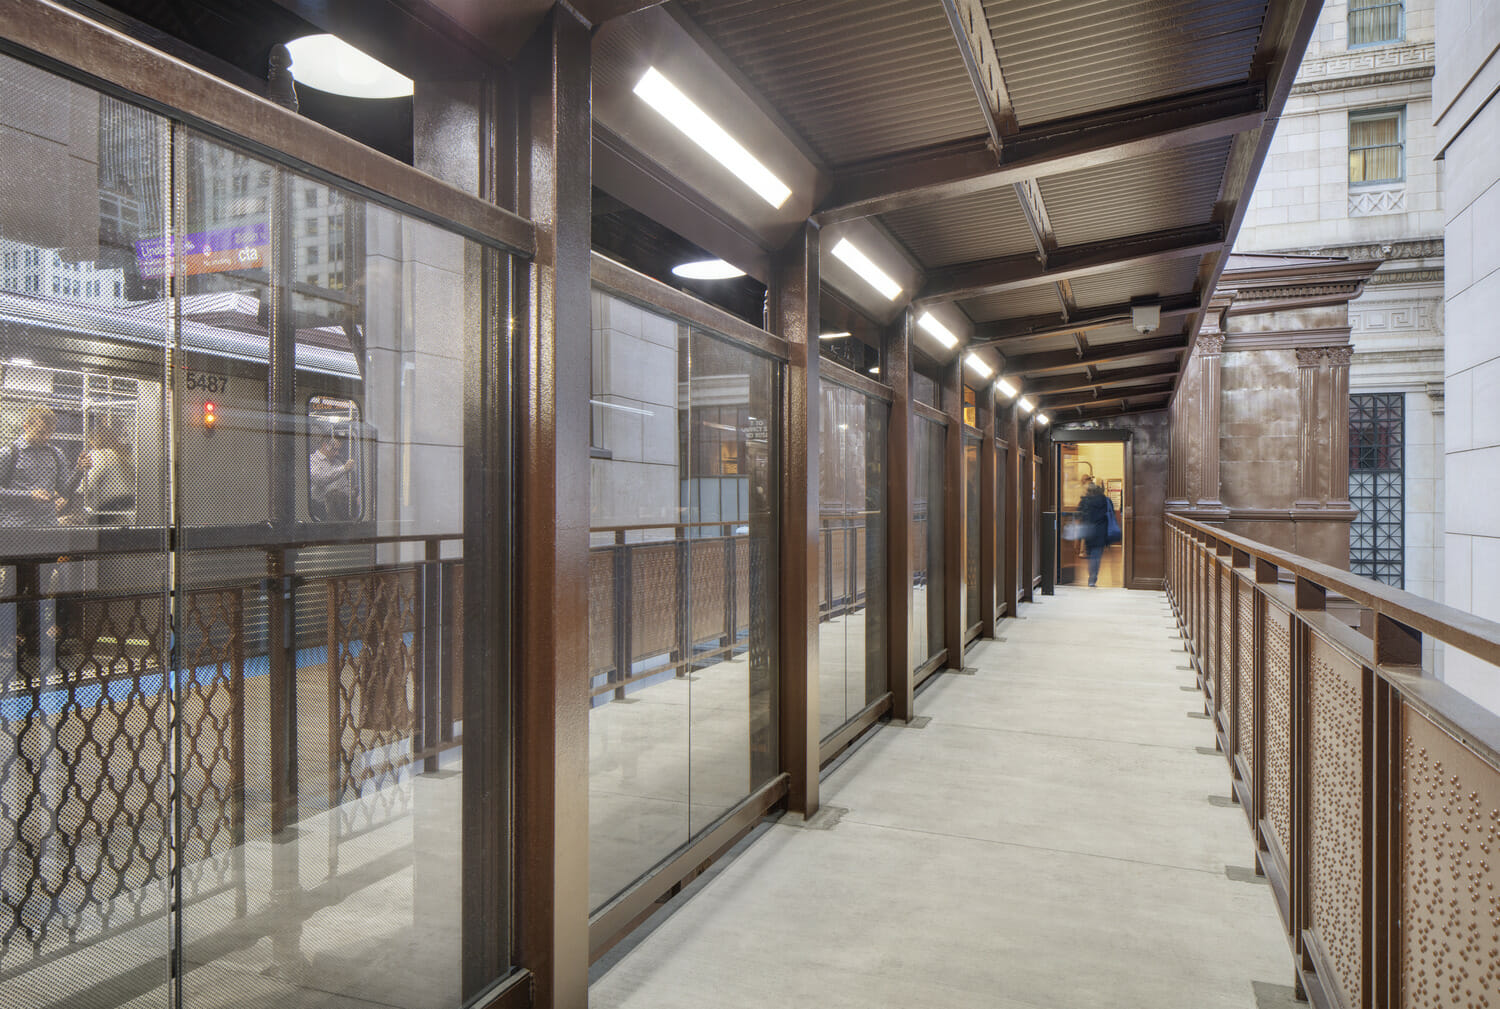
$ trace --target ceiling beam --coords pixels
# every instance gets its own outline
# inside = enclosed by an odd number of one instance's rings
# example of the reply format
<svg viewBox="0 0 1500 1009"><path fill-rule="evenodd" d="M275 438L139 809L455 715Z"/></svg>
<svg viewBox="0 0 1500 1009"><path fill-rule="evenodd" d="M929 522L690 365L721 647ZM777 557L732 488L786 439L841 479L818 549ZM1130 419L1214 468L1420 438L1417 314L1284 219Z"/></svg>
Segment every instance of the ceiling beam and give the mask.
<svg viewBox="0 0 1500 1009"><path fill-rule="evenodd" d="M1181 351L1186 349L1186 336L1178 334L1113 344L1093 348L1082 356L1071 350L1056 351L1006 358L1002 372L1006 376L1041 374L1072 370L1088 365L1100 364L1142 355Z"/></svg>
<svg viewBox="0 0 1500 1009"><path fill-rule="evenodd" d="M1121 406L1082 407L1070 409L1065 415L1052 414L1053 428L1074 421L1081 421L1095 419L1107 419L1116 417L1158 412L1165 408L1169 400L1169 396L1156 396L1149 399L1143 398L1139 404L1127 403ZM1056 440L1067 440L1059 436Z"/></svg>
<svg viewBox="0 0 1500 1009"><path fill-rule="evenodd" d="M1170 395L1174 384L1169 381L1136 388L1113 390L1107 393L1101 393L1096 390L1094 394L1075 394L1038 398L1039 406L1044 409L1065 409L1070 407L1119 402L1135 398L1157 395ZM1028 389L1027 395L1035 395L1034 390Z"/></svg>
<svg viewBox="0 0 1500 1009"><path fill-rule="evenodd" d="M924 151L911 151L836 174L831 192L815 217L824 225L937 202L1048 176L1154 154L1204 141L1230 136L1262 126L1266 111L1266 89L1260 82L1226 86L1023 129L1005 137L998 159L983 137Z"/></svg>
<svg viewBox="0 0 1500 1009"><path fill-rule="evenodd" d="M1069 318L1057 313L1001 320L976 325L970 347L989 346L1076 333L1082 333L1131 323L1131 306L1128 302L1087 310L1085 314ZM1161 298L1161 317L1163 321L1191 314L1199 310L1201 297L1194 293Z"/></svg>
<svg viewBox="0 0 1500 1009"><path fill-rule="evenodd" d="M1179 369L1176 362L1123 368L1110 372L1098 372L1089 367L1087 375L1028 381L1025 388L1028 394L1042 396L1101 388L1118 384L1170 378L1176 375Z"/></svg>
<svg viewBox="0 0 1500 1009"><path fill-rule="evenodd" d="M633 13L640 10L661 5L666 0L573 0L572 6L591 24L596 26L607 20Z"/></svg>
<svg viewBox="0 0 1500 1009"><path fill-rule="evenodd" d="M914 302L928 304L962 300L1064 280L1071 280L1130 267L1208 254L1222 251L1224 238L1223 225L1211 224L1131 236L1111 241L1058 249L1042 264L1035 255L1027 254L961 264L932 271Z"/></svg>

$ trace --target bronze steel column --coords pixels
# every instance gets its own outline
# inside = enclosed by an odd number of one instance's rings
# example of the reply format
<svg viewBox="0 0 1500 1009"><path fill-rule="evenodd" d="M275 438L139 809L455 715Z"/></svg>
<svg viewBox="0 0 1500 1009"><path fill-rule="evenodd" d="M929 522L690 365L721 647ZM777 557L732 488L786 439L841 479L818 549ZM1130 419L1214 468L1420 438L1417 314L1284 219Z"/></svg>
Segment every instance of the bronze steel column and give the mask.
<svg viewBox="0 0 1500 1009"><path fill-rule="evenodd" d="M1327 351L1330 375L1330 399L1329 410L1330 426L1328 476L1329 484L1326 498L1330 507L1349 507L1348 489L1349 477L1349 373L1354 347L1345 345L1330 347Z"/></svg>
<svg viewBox="0 0 1500 1009"><path fill-rule="evenodd" d="M518 59L521 89L518 212L536 222L538 250L535 260L517 274L526 298L525 335L518 348L517 395L519 608L516 730L518 763L515 780L517 897L515 915L517 962L535 975L535 1005L544 1009L582 1009L586 1006L589 962L588 829L588 616L589 471L591 154L590 41L588 26L565 5L556 5ZM465 787L466 810L482 815L486 798ZM494 976L492 966L465 963L465 979ZM505 839L494 836L483 843L499 846Z"/></svg>
<svg viewBox="0 0 1500 1009"><path fill-rule="evenodd" d="M913 421L910 391L910 345L912 318L908 310L890 328L885 340L884 376L892 390L887 452L888 631L888 688L892 695L892 719L908 722L914 715L914 680L912 674L910 636L914 600L911 543L914 491L910 452Z"/></svg>
<svg viewBox="0 0 1500 1009"><path fill-rule="evenodd" d="M966 485L964 477L964 447L962 359L958 354L946 367L942 391L942 402L947 419L944 455L944 508L941 520L944 524L944 576L941 588L944 600L943 623L943 640L948 653L947 666L956 669L963 668L966 576ZM937 517L929 515L929 522Z"/></svg>
<svg viewBox="0 0 1500 1009"><path fill-rule="evenodd" d="M1318 397L1317 382L1319 366L1324 353L1324 348L1298 348L1295 352L1298 365L1299 397L1299 495L1293 506L1299 508L1316 508L1320 506L1317 492L1315 458L1318 411Z"/></svg>
<svg viewBox="0 0 1500 1009"><path fill-rule="evenodd" d="M1200 394L1201 450L1200 485L1195 496L1199 508L1223 508L1220 498L1219 432L1221 413L1221 356L1224 340L1222 334L1202 334L1196 343L1200 357Z"/></svg>
<svg viewBox="0 0 1500 1009"><path fill-rule="evenodd" d="M1006 462L1002 491L1005 503L1002 572L1001 578L1002 600L1009 618L1017 616L1019 562L1020 558L1019 534L1021 517L1020 512L1020 478L1021 450L1018 408L1012 400L1003 410L1002 418L1007 446Z"/></svg>
<svg viewBox="0 0 1500 1009"><path fill-rule="evenodd" d="M1021 465L1019 486L1020 504L1020 520L1018 525L1020 569L1019 601L1033 602L1034 540L1034 532L1038 518L1035 499L1034 479L1035 475L1035 423L1033 410L1019 426L1019 442L1025 453Z"/></svg>
<svg viewBox="0 0 1500 1009"><path fill-rule="evenodd" d="M989 638L995 637L998 566L997 562L996 523L996 407L994 386L991 382L975 396L983 436L979 447L980 489L979 503L980 519L980 584L981 636Z"/></svg>
<svg viewBox="0 0 1500 1009"><path fill-rule="evenodd" d="M779 737L782 769L790 775L789 809L810 818L819 806L819 621L818 617L819 557L819 338L819 227L809 222L792 242L774 258L768 294L771 326L787 341L790 357L786 372L783 433L780 611Z"/></svg>

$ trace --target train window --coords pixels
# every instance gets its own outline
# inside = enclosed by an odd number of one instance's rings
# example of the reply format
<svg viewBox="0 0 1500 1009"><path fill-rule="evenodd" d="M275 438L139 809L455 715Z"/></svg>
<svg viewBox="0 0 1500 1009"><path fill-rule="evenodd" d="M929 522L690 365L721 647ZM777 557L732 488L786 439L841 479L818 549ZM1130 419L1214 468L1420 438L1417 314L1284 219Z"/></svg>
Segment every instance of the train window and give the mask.
<svg viewBox="0 0 1500 1009"><path fill-rule="evenodd" d="M308 452L308 506L310 519L321 522L357 521L364 517L365 506L363 490L366 471L363 461L363 440L359 406L354 400L322 395L310 397L307 408Z"/></svg>

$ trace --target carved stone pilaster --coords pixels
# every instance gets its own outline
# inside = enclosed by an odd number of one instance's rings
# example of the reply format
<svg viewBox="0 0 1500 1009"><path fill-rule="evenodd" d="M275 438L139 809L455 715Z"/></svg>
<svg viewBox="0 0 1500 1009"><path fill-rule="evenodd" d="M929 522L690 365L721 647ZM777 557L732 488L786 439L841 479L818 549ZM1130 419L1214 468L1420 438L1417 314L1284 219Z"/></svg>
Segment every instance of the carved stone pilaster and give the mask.
<svg viewBox="0 0 1500 1009"><path fill-rule="evenodd" d="M1221 412L1221 365L1224 336L1219 333L1205 333L1200 335L1196 344L1200 365L1201 394L1200 403L1200 424L1201 452L1200 483L1196 497L1198 507L1223 508L1220 498L1220 456L1219 443Z"/></svg>
<svg viewBox="0 0 1500 1009"><path fill-rule="evenodd" d="M1348 506L1349 458L1348 436L1349 432L1349 373L1354 347L1346 345L1327 348L1330 377L1330 425L1328 477L1328 507Z"/></svg>
<svg viewBox="0 0 1500 1009"><path fill-rule="evenodd" d="M1317 508L1322 505L1317 496L1315 459L1318 416L1318 372L1326 348L1297 348L1295 352L1298 365L1299 395L1299 494L1293 508Z"/></svg>

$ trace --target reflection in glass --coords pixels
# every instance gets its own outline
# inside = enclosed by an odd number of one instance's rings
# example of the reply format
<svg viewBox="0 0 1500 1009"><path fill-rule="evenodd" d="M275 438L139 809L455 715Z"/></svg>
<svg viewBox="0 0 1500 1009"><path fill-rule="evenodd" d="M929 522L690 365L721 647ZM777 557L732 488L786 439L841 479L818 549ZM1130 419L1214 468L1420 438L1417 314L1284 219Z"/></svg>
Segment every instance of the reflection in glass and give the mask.
<svg viewBox="0 0 1500 1009"><path fill-rule="evenodd" d="M966 591L965 628L972 629L981 622L980 591L980 504L979 439L966 436L964 448L965 483L966 573L965 581Z"/></svg>
<svg viewBox="0 0 1500 1009"><path fill-rule="evenodd" d="M1014 587L1006 585L1005 579L1007 548L1005 515L1007 507L1006 482L1008 460L1006 447L997 444L995 468L995 525L996 563L992 575L997 586L996 598L997 614L1001 607L1009 608L1014 595Z"/></svg>
<svg viewBox="0 0 1500 1009"><path fill-rule="evenodd" d="M462 378L465 347L479 339L483 257L506 273L500 256L460 237L341 192L50 75L0 56L0 436L13 444L36 406L52 414L35 458L61 457L73 483L45 513L0 529L0 1003L9 1009L58 1005L176 1005L200 1006L373 1005L421 1009L461 1005L459 940L470 895L458 883L463 850L464 446ZM329 468L346 467L342 487L313 488L313 458L330 442Z"/></svg>
<svg viewBox="0 0 1500 1009"><path fill-rule="evenodd" d="M944 450L947 433L945 425L919 417L914 419L912 437L914 487L912 543L913 559L913 608L911 618L911 664L914 669L928 661L945 647L943 632L944 592L944 547L943 524L944 494Z"/></svg>
<svg viewBox="0 0 1500 1009"><path fill-rule="evenodd" d="M779 366L768 359L632 303L597 290L592 297L593 329L590 597L590 901L597 909L774 776L776 766L775 685Z"/></svg>
<svg viewBox="0 0 1500 1009"><path fill-rule="evenodd" d="M886 479L885 462L889 405L824 379L821 384L819 460L820 469L819 600L819 688L820 735L825 738L886 692Z"/></svg>

